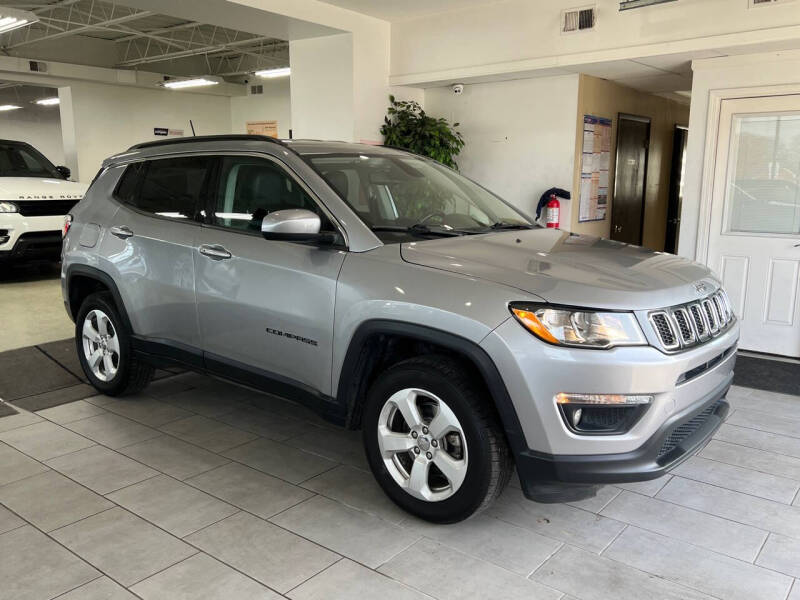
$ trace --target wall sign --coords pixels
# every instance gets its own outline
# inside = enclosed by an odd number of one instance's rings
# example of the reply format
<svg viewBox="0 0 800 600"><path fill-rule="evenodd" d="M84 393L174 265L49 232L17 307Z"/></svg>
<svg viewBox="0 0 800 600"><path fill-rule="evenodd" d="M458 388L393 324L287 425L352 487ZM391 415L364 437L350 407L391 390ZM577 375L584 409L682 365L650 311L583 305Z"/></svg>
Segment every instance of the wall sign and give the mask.
<svg viewBox="0 0 800 600"><path fill-rule="evenodd" d="M152 133L156 136L171 136L182 137L184 134L184 130L180 129L174 129L155 127Z"/></svg>
<svg viewBox="0 0 800 600"><path fill-rule="evenodd" d="M611 130L612 120L585 114L583 124L583 138L579 208L579 222L600 221L605 220L607 211L609 175Z"/></svg>
<svg viewBox="0 0 800 600"><path fill-rule="evenodd" d="M267 121L247 122L246 125L247 134L252 135L262 135L275 138L278 138L278 130L277 121Z"/></svg>

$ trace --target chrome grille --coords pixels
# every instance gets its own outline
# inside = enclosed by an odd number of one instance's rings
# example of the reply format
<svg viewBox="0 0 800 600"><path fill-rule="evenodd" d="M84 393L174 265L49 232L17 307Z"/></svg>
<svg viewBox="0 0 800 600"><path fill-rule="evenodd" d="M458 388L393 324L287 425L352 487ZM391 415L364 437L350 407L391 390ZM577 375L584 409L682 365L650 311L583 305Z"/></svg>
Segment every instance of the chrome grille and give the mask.
<svg viewBox="0 0 800 600"><path fill-rule="evenodd" d="M653 326L660 341L664 348L669 350L678 348L680 344L678 340L677 335L673 328L671 321L667 313L663 311L659 312L651 313L650 317L650 321Z"/></svg>
<svg viewBox="0 0 800 600"><path fill-rule="evenodd" d="M699 301L649 312L648 318L661 348L666 351L672 352L700 344L723 333L735 320L730 303L724 291L720 289Z"/></svg>
<svg viewBox="0 0 800 600"><path fill-rule="evenodd" d="M679 333L682 343L687 344L691 343L696 340L695 334L692 328L690 318L685 308L678 308L673 311L673 317Z"/></svg>
<svg viewBox="0 0 800 600"><path fill-rule="evenodd" d="M689 306L689 310L691 314L695 331L699 339L701 339L707 336L708 330L705 319L703 315L703 311L699 304L696 303Z"/></svg>
<svg viewBox="0 0 800 600"><path fill-rule="evenodd" d="M701 302L706 316L710 331L711 331L712 335L716 333L719 329L719 325L715 309L709 299L706 299Z"/></svg>

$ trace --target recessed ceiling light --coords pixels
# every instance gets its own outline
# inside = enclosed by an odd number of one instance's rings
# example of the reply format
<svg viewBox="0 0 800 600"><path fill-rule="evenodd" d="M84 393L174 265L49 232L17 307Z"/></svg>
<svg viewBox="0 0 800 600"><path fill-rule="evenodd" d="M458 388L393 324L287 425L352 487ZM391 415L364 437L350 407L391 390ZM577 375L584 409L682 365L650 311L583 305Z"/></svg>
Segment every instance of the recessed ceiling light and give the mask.
<svg viewBox="0 0 800 600"><path fill-rule="evenodd" d="M0 105L0 111L9 111L19 109L23 107L21 107L16 105L12 105L8 104L9 105Z"/></svg>
<svg viewBox="0 0 800 600"><path fill-rule="evenodd" d="M170 89L181 89L206 86L216 85L222 82L221 78L217 77L205 76L196 78L168 80L162 83L163 87Z"/></svg>
<svg viewBox="0 0 800 600"><path fill-rule="evenodd" d="M29 25L39 21L38 17L34 13L6 7L0 7L0 33L5 33L12 30Z"/></svg>
<svg viewBox="0 0 800 600"><path fill-rule="evenodd" d="M290 67L283 68L278 68L255 71L254 75L265 78L273 78L289 76L291 72Z"/></svg>
<svg viewBox="0 0 800 600"><path fill-rule="evenodd" d="M45 98L37 100L35 104L46 106L58 105L60 103L60 99L57 97L51 97L49 98Z"/></svg>

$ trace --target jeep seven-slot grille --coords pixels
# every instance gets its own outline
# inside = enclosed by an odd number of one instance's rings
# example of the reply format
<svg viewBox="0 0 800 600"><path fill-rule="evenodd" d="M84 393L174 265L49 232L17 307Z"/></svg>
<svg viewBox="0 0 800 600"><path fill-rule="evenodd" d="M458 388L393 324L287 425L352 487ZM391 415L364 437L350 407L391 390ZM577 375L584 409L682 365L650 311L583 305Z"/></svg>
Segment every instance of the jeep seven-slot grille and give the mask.
<svg viewBox="0 0 800 600"><path fill-rule="evenodd" d="M708 420L716 411L721 401L717 401L709 406L689 420L673 428L665 439L659 452L658 457L660 458L668 454L693 434L702 428Z"/></svg>
<svg viewBox="0 0 800 600"><path fill-rule="evenodd" d="M676 351L698 345L721 334L731 326L735 319L730 303L724 291L720 289L714 293L696 302L671 307L654 311L649 314L649 320L662 349L668 351Z"/></svg>

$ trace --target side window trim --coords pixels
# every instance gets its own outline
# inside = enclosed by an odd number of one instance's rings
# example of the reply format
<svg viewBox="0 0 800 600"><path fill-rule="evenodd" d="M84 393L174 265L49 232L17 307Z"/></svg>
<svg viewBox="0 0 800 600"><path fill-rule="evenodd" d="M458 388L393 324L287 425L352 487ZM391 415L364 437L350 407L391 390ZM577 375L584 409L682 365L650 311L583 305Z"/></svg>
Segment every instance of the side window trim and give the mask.
<svg viewBox="0 0 800 600"><path fill-rule="evenodd" d="M266 153L229 151L215 155L214 176L210 181L211 190L207 195L206 209L207 214L202 226L234 233L260 237L260 233L214 224L213 219L213 214L216 208L222 175L222 162L225 157L253 157L267 161L275 166L303 190L325 215L338 232L344 241L343 248L349 248L349 240L345 229L320 198L292 168L278 157ZM333 247L341 250L342 246L338 245Z"/></svg>

